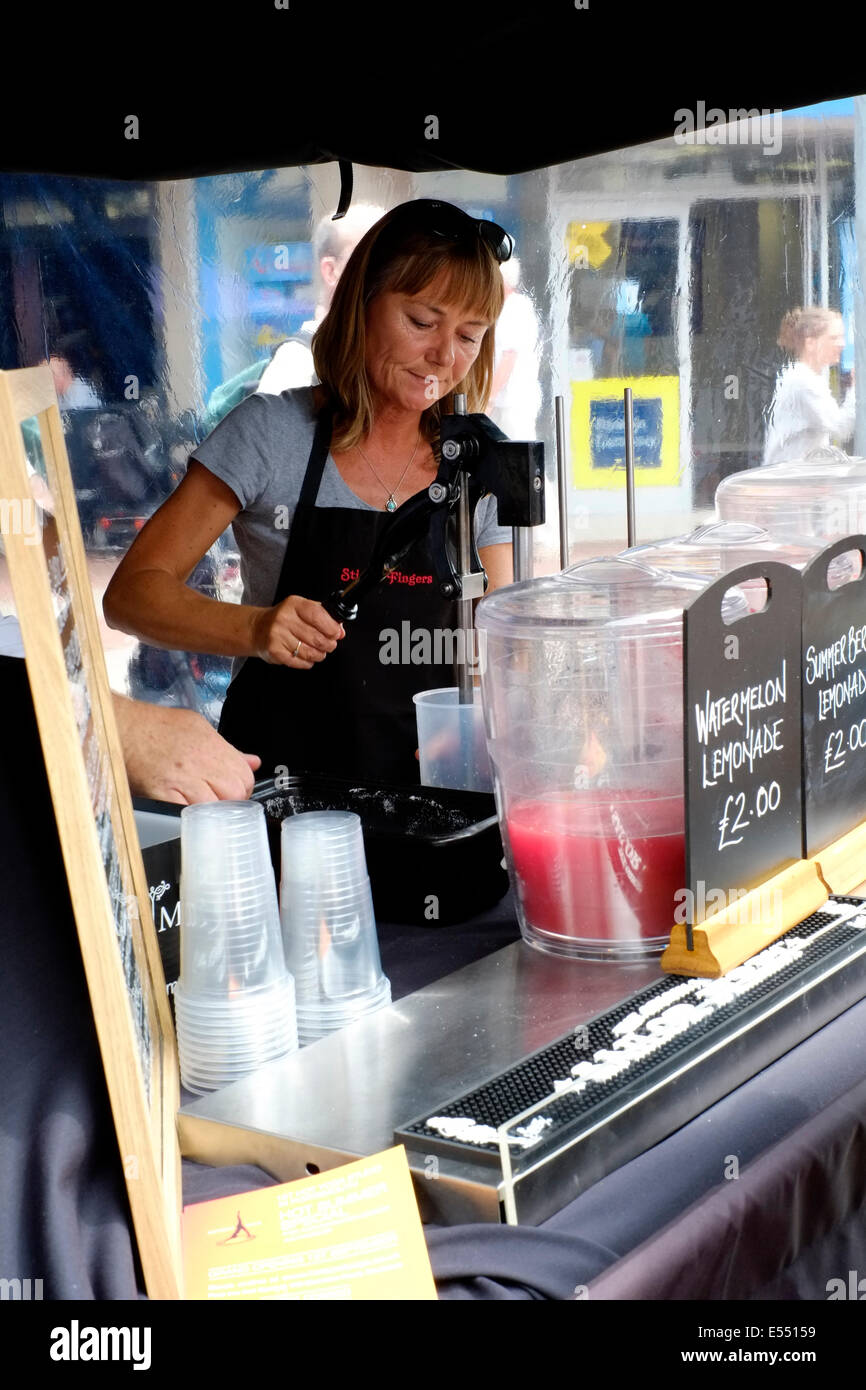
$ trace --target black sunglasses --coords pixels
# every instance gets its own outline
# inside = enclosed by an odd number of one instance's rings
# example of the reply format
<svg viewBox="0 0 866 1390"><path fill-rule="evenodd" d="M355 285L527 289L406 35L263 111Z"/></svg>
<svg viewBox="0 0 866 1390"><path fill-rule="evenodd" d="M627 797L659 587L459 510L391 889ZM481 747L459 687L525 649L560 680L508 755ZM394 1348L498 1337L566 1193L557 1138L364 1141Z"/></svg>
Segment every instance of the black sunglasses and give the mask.
<svg viewBox="0 0 866 1390"><path fill-rule="evenodd" d="M499 225L486 219L474 219L454 205L431 199L418 199L398 206L393 212L391 225L413 222L435 235L455 241L464 240L470 229L474 229L500 264L510 259L513 252L513 238Z"/></svg>

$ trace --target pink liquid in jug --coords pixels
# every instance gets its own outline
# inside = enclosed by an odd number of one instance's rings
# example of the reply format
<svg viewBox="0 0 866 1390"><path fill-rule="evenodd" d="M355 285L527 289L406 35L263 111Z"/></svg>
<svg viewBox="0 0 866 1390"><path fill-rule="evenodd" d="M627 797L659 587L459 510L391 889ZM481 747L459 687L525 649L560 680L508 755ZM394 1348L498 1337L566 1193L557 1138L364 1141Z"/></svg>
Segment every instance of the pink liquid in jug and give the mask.
<svg viewBox="0 0 866 1390"><path fill-rule="evenodd" d="M684 814L682 797L659 798L647 790L588 792L569 802L525 802L512 805L506 823L524 916L533 929L567 938L615 942L667 937L673 924L677 890L684 888L685 875Z"/></svg>

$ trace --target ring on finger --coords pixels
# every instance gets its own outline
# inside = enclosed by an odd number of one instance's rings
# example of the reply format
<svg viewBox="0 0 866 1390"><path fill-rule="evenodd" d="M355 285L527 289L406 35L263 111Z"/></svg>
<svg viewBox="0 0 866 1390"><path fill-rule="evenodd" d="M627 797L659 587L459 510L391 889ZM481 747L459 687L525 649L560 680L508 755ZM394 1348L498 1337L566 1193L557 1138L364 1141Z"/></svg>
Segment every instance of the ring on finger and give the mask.
<svg viewBox="0 0 866 1390"><path fill-rule="evenodd" d="M292 653L292 657L295 658L297 657L301 647L302 643L302 639L299 639L295 648Z"/></svg>

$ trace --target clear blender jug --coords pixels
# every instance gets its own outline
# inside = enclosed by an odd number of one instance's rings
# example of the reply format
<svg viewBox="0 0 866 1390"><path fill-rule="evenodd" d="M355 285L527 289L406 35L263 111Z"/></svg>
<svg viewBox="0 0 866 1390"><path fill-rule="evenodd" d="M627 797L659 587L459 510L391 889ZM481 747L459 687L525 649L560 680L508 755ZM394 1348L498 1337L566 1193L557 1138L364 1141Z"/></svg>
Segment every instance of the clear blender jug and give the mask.
<svg viewBox="0 0 866 1390"><path fill-rule="evenodd" d="M588 560L557 575L499 589L480 603L475 620L485 646L482 680L488 743L504 843L523 939L556 955L631 960L663 950L673 924L677 890L685 885L682 689L682 610L706 586L702 577L661 571L629 557ZM725 602L732 618L748 611L743 595L734 589Z"/></svg>

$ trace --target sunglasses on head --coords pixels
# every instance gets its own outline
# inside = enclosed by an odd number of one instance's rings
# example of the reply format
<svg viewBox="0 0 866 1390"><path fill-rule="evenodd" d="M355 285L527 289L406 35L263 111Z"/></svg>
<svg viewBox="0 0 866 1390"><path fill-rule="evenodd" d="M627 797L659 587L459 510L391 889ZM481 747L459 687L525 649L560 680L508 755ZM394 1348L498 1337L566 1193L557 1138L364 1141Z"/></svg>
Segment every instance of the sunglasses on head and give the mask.
<svg viewBox="0 0 866 1390"><path fill-rule="evenodd" d="M489 220L473 218L454 205L431 199L421 199L401 205L396 210L391 224L411 222L435 235L454 241L464 240L473 229L487 246L500 264L510 259L513 251L513 238L499 225Z"/></svg>

